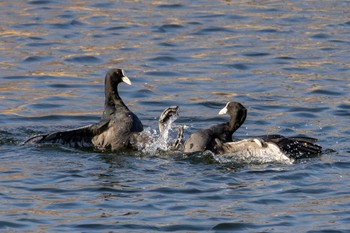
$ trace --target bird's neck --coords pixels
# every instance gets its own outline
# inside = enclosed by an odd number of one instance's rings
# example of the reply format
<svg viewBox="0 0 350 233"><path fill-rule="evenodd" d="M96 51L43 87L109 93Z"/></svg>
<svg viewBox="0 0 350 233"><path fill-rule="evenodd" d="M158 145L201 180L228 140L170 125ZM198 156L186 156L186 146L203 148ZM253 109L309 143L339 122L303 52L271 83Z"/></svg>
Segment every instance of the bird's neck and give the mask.
<svg viewBox="0 0 350 233"><path fill-rule="evenodd" d="M234 116L231 116L229 123L228 121L229 125L229 129L230 131L234 132L244 123L239 120L241 119L237 119L237 115L232 115Z"/></svg>
<svg viewBox="0 0 350 233"><path fill-rule="evenodd" d="M105 103L105 107L103 115L103 118L105 118L112 114L121 109L128 109L127 107L122 100L119 95L117 89L112 90L114 91L110 91L106 90Z"/></svg>

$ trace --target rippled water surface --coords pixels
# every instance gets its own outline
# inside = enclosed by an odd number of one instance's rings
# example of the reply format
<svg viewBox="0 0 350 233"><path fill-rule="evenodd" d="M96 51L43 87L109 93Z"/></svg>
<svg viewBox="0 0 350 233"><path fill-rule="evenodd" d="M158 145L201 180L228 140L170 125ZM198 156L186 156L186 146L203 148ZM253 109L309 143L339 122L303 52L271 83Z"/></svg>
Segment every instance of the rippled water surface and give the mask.
<svg viewBox="0 0 350 233"><path fill-rule="evenodd" d="M285 232L347 232L350 227L350 78L350 3L346 1L110 1L67 1L45 0L21 1L0 1L0 231L51 232L117 232L194 231ZM249 108L247 121L235 134L235 138L274 133L290 136L300 134L318 138L325 151L320 157L299 161L293 165L277 164L219 164L200 156L188 157L177 154L99 153L52 145L32 146L19 145L22 141L36 134L86 125L99 121L103 109L104 97L103 81L105 73L109 68L123 68L133 83L132 87L121 84L121 96L133 112L137 114L145 126L156 130L158 116L165 107L179 104L181 111L177 124L186 125L185 137L198 129L228 119L217 114L228 100L239 101Z"/></svg>

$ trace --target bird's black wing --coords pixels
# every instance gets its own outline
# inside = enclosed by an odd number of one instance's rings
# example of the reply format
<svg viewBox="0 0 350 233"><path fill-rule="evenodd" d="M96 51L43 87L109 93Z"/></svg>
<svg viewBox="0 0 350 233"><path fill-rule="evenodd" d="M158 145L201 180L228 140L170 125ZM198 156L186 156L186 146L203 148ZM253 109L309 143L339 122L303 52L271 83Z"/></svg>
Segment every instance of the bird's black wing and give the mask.
<svg viewBox="0 0 350 233"><path fill-rule="evenodd" d="M41 135L37 135L25 141L24 144L50 143L57 143L73 147L88 147L93 146L91 140L95 135L100 133L106 129L110 120L103 120L97 124L93 124L74 129L70 130L62 131L46 134Z"/></svg>
<svg viewBox="0 0 350 233"><path fill-rule="evenodd" d="M317 139L309 137L298 136L294 137L286 137L279 135L267 135L262 137L263 140L269 142L273 142L277 144L285 154L292 158L297 159L318 155L322 152L322 147L316 144L317 140Z"/></svg>
<svg viewBox="0 0 350 233"><path fill-rule="evenodd" d="M143 130L143 125L140 120L137 116L137 115L132 112L130 112L132 119L132 123L130 127L130 131L133 132L142 132Z"/></svg>

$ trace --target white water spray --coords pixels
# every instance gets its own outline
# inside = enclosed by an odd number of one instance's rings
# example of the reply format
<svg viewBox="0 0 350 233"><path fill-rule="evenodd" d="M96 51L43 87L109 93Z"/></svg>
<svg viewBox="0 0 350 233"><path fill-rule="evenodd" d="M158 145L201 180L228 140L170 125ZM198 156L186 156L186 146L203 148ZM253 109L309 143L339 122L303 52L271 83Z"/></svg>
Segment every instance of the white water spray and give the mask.
<svg viewBox="0 0 350 233"><path fill-rule="evenodd" d="M173 137L172 133L176 131L173 127L174 120L175 122L178 117L178 114L173 114L165 124L163 129L163 133L159 134L156 130L149 128L147 128L142 132L143 136L147 139L146 142L138 142L136 146L137 146L138 150L139 150L145 153L153 153L157 151L158 150L167 150L171 149L172 141L176 139L176 135Z"/></svg>

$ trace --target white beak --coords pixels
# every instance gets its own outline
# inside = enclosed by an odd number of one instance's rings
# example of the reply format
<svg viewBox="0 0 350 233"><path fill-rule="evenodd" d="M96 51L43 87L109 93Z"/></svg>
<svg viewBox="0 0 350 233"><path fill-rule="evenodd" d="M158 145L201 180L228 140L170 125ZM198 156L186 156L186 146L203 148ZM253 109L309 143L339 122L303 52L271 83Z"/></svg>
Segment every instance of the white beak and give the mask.
<svg viewBox="0 0 350 233"><path fill-rule="evenodd" d="M127 76L123 76L122 79L123 82L129 85L131 85L132 84L130 80Z"/></svg>
<svg viewBox="0 0 350 233"><path fill-rule="evenodd" d="M129 85L131 85L131 82L129 78L125 75L124 70L121 70L123 76L122 79L123 82Z"/></svg>
<svg viewBox="0 0 350 233"><path fill-rule="evenodd" d="M229 103L230 102L228 102L223 109L222 108L218 114L221 115L227 114L228 110L228 108L227 108Z"/></svg>
<svg viewBox="0 0 350 233"><path fill-rule="evenodd" d="M220 110L218 114L221 115L227 114L227 107L225 106L224 108Z"/></svg>

